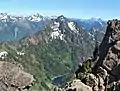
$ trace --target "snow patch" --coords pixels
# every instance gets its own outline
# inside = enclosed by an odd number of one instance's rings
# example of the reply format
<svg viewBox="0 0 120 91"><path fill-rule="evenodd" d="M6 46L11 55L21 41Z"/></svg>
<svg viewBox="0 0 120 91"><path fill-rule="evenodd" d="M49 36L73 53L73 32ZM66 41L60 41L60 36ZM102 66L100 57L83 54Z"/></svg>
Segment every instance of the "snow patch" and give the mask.
<svg viewBox="0 0 120 91"><path fill-rule="evenodd" d="M0 19L2 20L6 20L8 15L5 13L0 13Z"/></svg>
<svg viewBox="0 0 120 91"><path fill-rule="evenodd" d="M91 35L93 34L89 33L88 32L89 36L93 36Z"/></svg>
<svg viewBox="0 0 120 91"><path fill-rule="evenodd" d="M35 15L32 15L31 18L30 16L28 20L38 22L42 20L42 18Z"/></svg>
<svg viewBox="0 0 120 91"><path fill-rule="evenodd" d="M1 52L0 53L0 58L5 59L3 58L9 54L5 51Z"/></svg>
<svg viewBox="0 0 120 91"><path fill-rule="evenodd" d="M4 16L0 18L2 20L8 19L7 18L7 16Z"/></svg>
<svg viewBox="0 0 120 91"><path fill-rule="evenodd" d="M58 30L60 25L58 21L57 23L56 21L52 24L51 28L54 30Z"/></svg>
<svg viewBox="0 0 120 91"><path fill-rule="evenodd" d="M69 22L68 25L70 29L76 33L78 32L75 26L74 22Z"/></svg>
<svg viewBox="0 0 120 91"><path fill-rule="evenodd" d="M55 31L51 33L52 40L53 39L55 39L60 35L58 31Z"/></svg>
<svg viewBox="0 0 120 91"><path fill-rule="evenodd" d="M25 53L23 52L17 52L18 55L25 55Z"/></svg>
<svg viewBox="0 0 120 91"><path fill-rule="evenodd" d="M102 27L105 26L100 22L99 22Z"/></svg>
<svg viewBox="0 0 120 91"><path fill-rule="evenodd" d="M59 38L60 40L64 40L64 34L60 33L62 32L58 30L59 31L55 31L51 33L51 35L52 39L56 39Z"/></svg>
<svg viewBox="0 0 120 91"><path fill-rule="evenodd" d="M63 39L64 35L62 33L60 36L60 40L64 40L64 37Z"/></svg>

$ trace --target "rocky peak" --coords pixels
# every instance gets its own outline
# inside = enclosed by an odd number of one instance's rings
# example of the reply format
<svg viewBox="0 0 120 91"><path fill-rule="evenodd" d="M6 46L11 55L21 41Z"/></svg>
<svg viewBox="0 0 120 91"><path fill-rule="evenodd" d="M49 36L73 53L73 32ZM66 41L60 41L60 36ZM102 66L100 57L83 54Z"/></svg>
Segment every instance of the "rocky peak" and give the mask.
<svg viewBox="0 0 120 91"><path fill-rule="evenodd" d="M65 22L67 19L65 16L62 15L57 17L57 21Z"/></svg>
<svg viewBox="0 0 120 91"><path fill-rule="evenodd" d="M44 17L37 13L38 14L36 14L29 16L28 20L31 21L35 22L39 22L43 20L44 18Z"/></svg>
<svg viewBox="0 0 120 91"><path fill-rule="evenodd" d="M120 21L118 20L109 20L107 24L108 24L106 32L104 37L100 45L95 48L95 50L93 54L93 58L91 58L84 62L83 63L82 65L79 65L79 69L75 72L76 76L76 78L80 80L86 85L92 88L92 91L120 91L120 59ZM71 90L67 87L65 91L74 91L72 90ZM85 90L74 90L77 91L87 91ZM75 88L77 89L81 86L79 86ZM75 85L70 88L74 88ZM73 83L74 82L70 83L73 84Z"/></svg>
<svg viewBox="0 0 120 91"><path fill-rule="evenodd" d="M97 62L97 63L94 69L95 71L96 74L99 74L97 73L96 72L100 66L101 67L106 71L107 71L107 73L106 78L108 75L108 84L106 85L111 86L112 83L112 87L107 88L108 91L112 91L111 90L113 86L116 90L114 91L118 91L120 90L119 85L113 85L113 83L118 81L120 80L120 76L118 74L120 73L119 68L120 70L119 64L120 66L120 49L119 51L120 47L120 21L116 19L117 20L110 20L106 23L108 24L106 32L104 37L99 47L98 51L98 55L95 55L98 57L95 59ZM104 75L106 74L102 75L102 76L106 76Z"/></svg>
<svg viewBox="0 0 120 91"><path fill-rule="evenodd" d="M108 25L109 31L111 35L111 38L115 41L116 41L120 40L120 35L119 37L120 33L120 20L114 20L112 21L108 21Z"/></svg>
<svg viewBox="0 0 120 91"><path fill-rule="evenodd" d="M120 35L119 37L120 33L120 21L116 20L111 20L107 22L109 23L108 24L106 32L104 37L99 47L99 60L98 58L99 61L97 62L101 63L98 65L102 65L101 62L102 64L107 55L110 51L111 47L113 49L114 46L117 46L118 47L120 39Z"/></svg>

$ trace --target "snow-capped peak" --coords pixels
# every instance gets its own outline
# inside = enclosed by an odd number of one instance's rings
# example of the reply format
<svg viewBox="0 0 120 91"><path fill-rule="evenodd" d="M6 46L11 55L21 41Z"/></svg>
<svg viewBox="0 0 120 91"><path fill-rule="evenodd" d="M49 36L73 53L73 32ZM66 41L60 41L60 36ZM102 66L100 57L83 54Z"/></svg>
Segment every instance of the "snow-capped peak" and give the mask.
<svg viewBox="0 0 120 91"><path fill-rule="evenodd" d="M42 16L38 14L34 14L34 15L29 16L28 20L38 22L42 20L43 20L43 16Z"/></svg>
<svg viewBox="0 0 120 91"><path fill-rule="evenodd" d="M9 16L5 13L0 13L0 20L6 20L8 17Z"/></svg>
<svg viewBox="0 0 120 91"><path fill-rule="evenodd" d="M62 15L58 17L57 16L57 20L61 22L62 21L66 21L68 19Z"/></svg>

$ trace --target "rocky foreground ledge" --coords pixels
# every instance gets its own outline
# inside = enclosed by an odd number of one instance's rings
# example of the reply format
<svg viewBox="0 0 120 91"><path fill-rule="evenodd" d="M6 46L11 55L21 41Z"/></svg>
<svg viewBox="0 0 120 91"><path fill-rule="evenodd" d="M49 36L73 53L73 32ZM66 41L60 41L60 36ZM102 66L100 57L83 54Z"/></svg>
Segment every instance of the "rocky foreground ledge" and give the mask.
<svg viewBox="0 0 120 91"><path fill-rule="evenodd" d="M0 91L28 91L29 89L33 84L34 79L33 76L23 71L24 70L20 67L15 65L16 64L7 63L9 62L0 61Z"/></svg>
<svg viewBox="0 0 120 91"><path fill-rule="evenodd" d="M66 87L62 88L61 90L59 89L56 90L61 91L120 91L120 20L109 20L107 24L108 24L106 32L104 37L100 45L98 46L96 46L95 51L93 53L93 58L89 59L81 64L79 65L79 69L75 72L76 76L75 79L74 79L67 84Z"/></svg>

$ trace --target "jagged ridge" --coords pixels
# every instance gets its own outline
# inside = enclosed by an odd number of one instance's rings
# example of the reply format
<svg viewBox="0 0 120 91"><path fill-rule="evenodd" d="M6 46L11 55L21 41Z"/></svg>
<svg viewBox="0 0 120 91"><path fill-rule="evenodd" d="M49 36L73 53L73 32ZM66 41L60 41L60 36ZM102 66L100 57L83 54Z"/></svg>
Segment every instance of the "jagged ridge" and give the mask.
<svg viewBox="0 0 120 91"><path fill-rule="evenodd" d="M64 91L86 91L85 88L86 90L86 85L90 87L92 89L88 89L87 91L119 91L120 89L120 84L119 79L120 81L120 74L119 76L120 70L120 21L118 20L111 20L106 24L108 24L106 32L104 37L100 45L101 46L96 46L94 53L93 58L90 59L86 61L81 65L79 65L79 69L76 72L76 78L83 82L85 86L84 85L84 90L83 88L78 86L76 82L76 87L75 85L71 87L69 87L70 85L67 86L67 88L64 88ZM75 83L74 80L71 84Z"/></svg>

